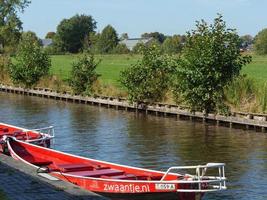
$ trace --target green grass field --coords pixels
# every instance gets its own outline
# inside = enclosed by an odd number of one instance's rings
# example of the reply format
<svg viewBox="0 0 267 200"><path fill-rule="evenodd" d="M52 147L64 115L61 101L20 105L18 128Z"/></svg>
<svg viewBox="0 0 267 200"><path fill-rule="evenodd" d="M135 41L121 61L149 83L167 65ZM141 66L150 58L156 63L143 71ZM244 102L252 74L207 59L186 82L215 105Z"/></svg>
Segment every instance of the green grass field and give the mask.
<svg viewBox="0 0 267 200"><path fill-rule="evenodd" d="M247 74L247 76L254 79L257 84L262 85L266 83L267 81L267 56L263 56L253 55L252 58L253 58L252 62L248 65L244 67L243 66L242 72L245 74Z"/></svg>
<svg viewBox="0 0 267 200"><path fill-rule="evenodd" d="M141 56L135 55L98 55L94 57L97 59L95 60L101 60L101 61L97 68L97 72L101 75L100 79L106 84L112 84L116 86L119 86L118 80L120 75L120 72L124 69L135 63L140 57ZM51 57L52 61L51 73L56 75L63 79L68 79L71 71L72 63L76 61L78 59L78 55L56 55Z"/></svg>
<svg viewBox="0 0 267 200"><path fill-rule="evenodd" d="M106 84L112 84L119 87L118 79L121 71L137 61L141 57L138 55L98 55L95 59L101 59L101 62L97 68L97 72L101 75L101 80ZM267 81L267 56L261 56L253 55L253 62L242 68L242 73L246 74L251 78L255 79L255 82L261 85ZM51 73L56 75L63 79L67 79L70 75L72 63L76 61L79 55L56 55L52 57L52 62Z"/></svg>

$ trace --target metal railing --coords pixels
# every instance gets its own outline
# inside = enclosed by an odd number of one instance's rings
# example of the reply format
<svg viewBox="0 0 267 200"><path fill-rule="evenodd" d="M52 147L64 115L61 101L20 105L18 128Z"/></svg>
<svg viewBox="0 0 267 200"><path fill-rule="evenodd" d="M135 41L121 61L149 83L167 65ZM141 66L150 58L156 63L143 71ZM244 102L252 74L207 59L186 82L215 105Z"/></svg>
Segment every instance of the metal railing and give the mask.
<svg viewBox="0 0 267 200"><path fill-rule="evenodd" d="M54 128L53 126L48 126L50 127L46 127L37 129L33 129L33 131L37 132L42 135L46 135L44 134L51 136L49 137L54 138L55 137L55 133Z"/></svg>
<svg viewBox="0 0 267 200"><path fill-rule="evenodd" d="M195 175L186 174L182 180L178 180L174 182L176 183L183 184L193 184L194 188L179 188L178 187L177 192L209 192L223 190L227 189L226 185L225 168L225 164L223 163L208 163L205 165L189 166L185 166L171 167L168 169L160 181L163 182L168 175L173 173L173 171L182 170L195 169L196 173ZM218 170L218 173L213 176L205 176L205 175L210 168L214 168Z"/></svg>

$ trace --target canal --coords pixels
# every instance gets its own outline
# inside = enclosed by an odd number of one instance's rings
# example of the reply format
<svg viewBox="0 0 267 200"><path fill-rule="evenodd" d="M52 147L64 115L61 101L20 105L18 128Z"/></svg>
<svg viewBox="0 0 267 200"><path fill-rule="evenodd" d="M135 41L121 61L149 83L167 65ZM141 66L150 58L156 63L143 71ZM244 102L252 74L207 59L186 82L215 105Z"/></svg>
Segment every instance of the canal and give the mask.
<svg viewBox="0 0 267 200"><path fill-rule="evenodd" d="M228 200L267 200L267 134L232 129L199 123L195 123L188 121L178 121L172 118L166 118L133 113L98 107L70 103L52 100L5 93L0 92L0 121L6 123L28 128L38 128L52 125L55 127L56 137L54 145L55 149L75 154L93 158L122 164L159 170L166 170L169 166L206 164L208 162L225 162L228 181L229 190L224 192L209 194L205 195L205 200L219 200L223 199Z"/></svg>

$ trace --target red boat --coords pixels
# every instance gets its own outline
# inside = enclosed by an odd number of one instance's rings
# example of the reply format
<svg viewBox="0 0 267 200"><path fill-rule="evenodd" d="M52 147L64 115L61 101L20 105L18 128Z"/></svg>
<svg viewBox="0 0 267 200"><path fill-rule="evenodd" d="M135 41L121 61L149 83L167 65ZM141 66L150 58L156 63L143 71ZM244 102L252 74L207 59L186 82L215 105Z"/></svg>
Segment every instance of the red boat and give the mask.
<svg viewBox="0 0 267 200"><path fill-rule="evenodd" d="M4 143L4 138L8 136L14 137L18 140L22 140L27 142L36 144L41 146L50 147L51 141L54 137L54 130L52 126L44 128L31 130L26 129L6 124L2 123L0 123L0 152L2 152L6 153L7 151L7 147L5 141Z"/></svg>
<svg viewBox="0 0 267 200"><path fill-rule="evenodd" d="M16 138L7 138L7 143L9 151L12 157L25 163L35 168L37 172L46 173L64 181L68 181L85 189L110 197L133 199L168 199L191 200L202 199L205 192L217 191L226 189L226 181L223 163L210 163L205 165L181 167L171 167L165 172L144 169L111 163L82 157L69 154L17 140ZM173 171L182 170L193 169L197 173L194 175L173 173ZM208 171L212 171L213 175L208 173Z"/></svg>

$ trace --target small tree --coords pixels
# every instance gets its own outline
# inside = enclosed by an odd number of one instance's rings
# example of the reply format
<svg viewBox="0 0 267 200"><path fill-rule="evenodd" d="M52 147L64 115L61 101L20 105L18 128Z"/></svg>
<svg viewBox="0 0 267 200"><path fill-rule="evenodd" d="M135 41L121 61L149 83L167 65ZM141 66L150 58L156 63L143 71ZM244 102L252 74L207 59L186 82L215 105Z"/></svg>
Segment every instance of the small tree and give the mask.
<svg viewBox="0 0 267 200"><path fill-rule="evenodd" d="M89 55L83 54L79 59L77 62L73 63L72 68L70 83L70 85L73 89L74 92L78 94L88 93L89 94L93 92L92 89L93 84L97 79L99 76L96 72L95 70L99 62L96 62L93 55L87 56Z"/></svg>
<svg viewBox="0 0 267 200"><path fill-rule="evenodd" d="M18 51L14 62L10 65L9 69L9 73L12 80L15 83L23 84L24 86L28 88L32 86L37 83L40 79L42 77L48 74L50 66L51 66L51 62L47 54L43 52L42 48L36 36L35 38L33 32L25 32L27 33L23 33L22 38L18 46Z"/></svg>
<svg viewBox="0 0 267 200"><path fill-rule="evenodd" d="M255 38L255 49L258 54L263 55L267 54L267 28L265 29L264 29L257 34Z"/></svg>
<svg viewBox="0 0 267 200"><path fill-rule="evenodd" d="M121 73L120 80L123 86L127 89L129 96L129 100L133 102L133 101L138 103L144 101L156 102L162 100L166 93L170 84L170 77L172 72L174 72L176 63L173 58L165 55L162 55L160 49L154 46L149 47L144 47L142 52L143 56L142 60L138 62L131 67L125 70Z"/></svg>
<svg viewBox="0 0 267 200"><path fill-rule="evenodd" d="M221 15L214 19L214 24L208 25L205 21L197 22L196 27L198 28L187 34L186 42L182 54L180 61L180 66L177 70L174 92L175 96L182 97L192 110L198 110L208 112L227 108L223 102L224 96L224 87L240 74L241 67L250 62L252 57L248 56L242 56L240 53L239 46L240 42L239 37L233 29L227 29Z"/></svg>
<svg viewBox="0 0 267 200"><path fill-rule="evenodd" d="M114 48L118 45L118 38L116 30L110 25L107 25L103 30L99 38L98 43L98 47L100 52L103 53L111 53Z"/></svg>

